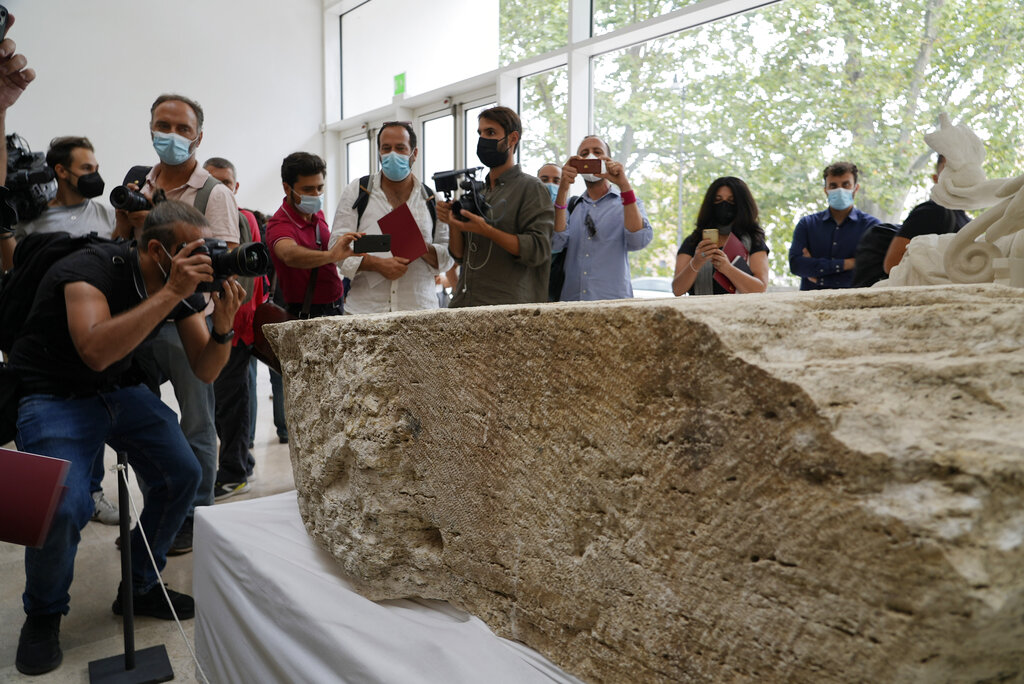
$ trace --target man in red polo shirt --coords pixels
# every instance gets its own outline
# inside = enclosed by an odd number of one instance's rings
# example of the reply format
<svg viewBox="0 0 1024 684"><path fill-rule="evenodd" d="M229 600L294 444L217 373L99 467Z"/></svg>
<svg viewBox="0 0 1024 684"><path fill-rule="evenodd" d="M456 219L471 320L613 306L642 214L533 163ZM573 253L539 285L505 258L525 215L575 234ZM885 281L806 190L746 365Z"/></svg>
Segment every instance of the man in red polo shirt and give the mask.
<svg viewBox="0 0 1024 684"><path fill-rule="evenodd" d="M342 314L343 286L336 264L353 255L351 243L359 234L347 233L329 250L330 228L321 210L325 184L326 164L319 156L304 152L295 152L285 157L281 168L282 182L286 195L281 206L268 223L267 239L279 284L289 312L301 318L311 318Z"/></svg>

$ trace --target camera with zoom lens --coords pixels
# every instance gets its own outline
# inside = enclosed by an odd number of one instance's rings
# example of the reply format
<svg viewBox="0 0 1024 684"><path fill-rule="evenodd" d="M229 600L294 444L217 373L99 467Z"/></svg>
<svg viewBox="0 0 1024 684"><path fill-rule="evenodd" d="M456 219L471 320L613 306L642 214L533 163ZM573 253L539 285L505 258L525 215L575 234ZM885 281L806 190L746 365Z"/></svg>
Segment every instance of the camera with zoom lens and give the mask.
<svg viewBox="0 0 1024 684"><path fill-rule="evenodd" d="M463 219L463 212L468 212L483 217L490 211L490 207L482 195L484 187L484 182L475 180L475 173L484 167L472 167L468 168L435 173L432 177L436 191L444 194L446 201L451 201L452 194L460 187L463 191L459 198L452 203L452 213L456 218ZM459 180L462 176L466 176L464 180Z"/></svg>
<svg viewBox="0 0 1024 684"><path fill-rule="evenodd" d="M3 199L6 206L2 218L3 227L0 232L9 232L15 223L32 221L45 210L49 202L56 195L57 183L53 170L46 164L44 152L32 152L25 140L17 134L6 135L7 161L7 174L6 187L9 191Z"/></svg>
<svg viewBox="0 0 1024 684"><path fill-rule="evenodd" d="M193 250L192 254L206 254L210 256L214 273L214 282L201 282L197 288L197 292L221 292L224 280L233 275L248 277L267 275L270 269L270 254L266 245L260 242L243 243L234 248L229 249L225 240L207 239Z"/></svg>
<svg viewBox="0 0 1024 684"><path fill-rule="evenodd" d="M116 209L123 210L128 212L143 211L152 209L153 205L143 194L124 185L115 187L111 192L109 197L111 205Z"/></svg>

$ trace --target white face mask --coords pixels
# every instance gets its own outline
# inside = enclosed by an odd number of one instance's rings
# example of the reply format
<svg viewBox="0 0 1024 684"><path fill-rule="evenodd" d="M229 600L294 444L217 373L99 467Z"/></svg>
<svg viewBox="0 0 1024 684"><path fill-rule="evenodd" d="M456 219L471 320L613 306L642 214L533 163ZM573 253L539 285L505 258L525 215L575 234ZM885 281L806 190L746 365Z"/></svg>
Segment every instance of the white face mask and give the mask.
<svg viewBox="0 0 1024 684"><path fill-rule="evenodd" d="M602 180L599 176L592 174L582 174L583 179L587 182L594 183L598 182ZM584 159L597 158L588 153L588 154L580 158ZM602 159L601 166L601 172L604 173L606 169L604 161Z"/></svg>

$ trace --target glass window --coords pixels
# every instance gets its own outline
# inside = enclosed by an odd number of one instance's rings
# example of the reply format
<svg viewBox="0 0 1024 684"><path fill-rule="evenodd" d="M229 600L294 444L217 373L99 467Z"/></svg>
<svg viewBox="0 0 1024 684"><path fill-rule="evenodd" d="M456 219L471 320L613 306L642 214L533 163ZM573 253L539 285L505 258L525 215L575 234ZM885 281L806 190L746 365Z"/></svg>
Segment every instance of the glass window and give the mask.
<svg viewBox="0 0 1024 684"><path fill-rule="evenodd" d="M886 221L898 224L930 188L934 159L922 136L935 128L939 111L970 124L986 141L989 176L1019 174L1019 151L1016 147L1024 116L1013 94L1024 81L1024 61L1019 14L1013 1L982 5L965 0L901 0L898 21L876 21L879 16L891 16L891 0L870 0L853 11L839 11L840 5L809 0L790 0L596 57L591 61L595 129L609 138L613 157L623 162L656 230L653 245L633 256L634 275L671 275L680 238L692 230L706 187L718 176L738 176L747 182L760 209L760 221L767 234L775 284L789 284L788 247L798 218L825 209L821 173L826 165L843 159L857 163L860 173L856 207Z"/></svg>
<svg viewBox="0 0 1024 684"><path fill-rule="evenodd" d="M368 139L364 137L363 138L347 143L346 148L347 171L346 184L358 179L369 174L370 156L370 144Z"/></svg>
<svg viewBox="0 0 1024 684"><path fill-rule="evenodd" d="M553 163L561 167L568 158L567 140L568 72L567 67L562 67L521 78L519 82L519 112L523 126L523 135L520 147L520 162L525 173L535 174L542 164Z"/></svg>
<svg viewBox="0 0 1024 684"><path fill-rule="evenodd" d="M593 13L592 20L592 27L593 35L600 35L633 24L660 16L691 5L697 4L700 0L592 0Z"/></svg>
<svg viewBox="0 0 1024 684"><path fill-rule="evenodd" d="M372 0L340 16L342 55L342 118L391 104L398 91L396 77L403 75L404 95L412 96L492 70L498 66L499 38L499 0L446 0L441 8L434 3L399 0ZM397 27L405 27L399 34L392 33Z"/></svg>
<svg viewBox="0 0 1024 684"><path fill-rule="evenodd" d="M464 109L464 146L465 154L464 163L466 167L470 167L483 166L476 154L477 144L479 137L477 132L478 124L478 117L481 112L497 105L494 101L489 103Z"/></svg>
<svg viewBox="0 0 1024 684"><path fill-rule="evenodd" d="M501 0L500 21L500 35L501 39L500 62L503 66L566 46L568 40L568 28L569 0Z"/></svg>
<svg viewBox="0 0 1024 684"><path fill-rule="evenodd" d="M422 138L418 143L422 160L423 176L422 180L432 187L435 185L432 180L433 173L451 170L457 167L455 160L455 142L454 115L448 114L424 122L422 128Z"/></svg>

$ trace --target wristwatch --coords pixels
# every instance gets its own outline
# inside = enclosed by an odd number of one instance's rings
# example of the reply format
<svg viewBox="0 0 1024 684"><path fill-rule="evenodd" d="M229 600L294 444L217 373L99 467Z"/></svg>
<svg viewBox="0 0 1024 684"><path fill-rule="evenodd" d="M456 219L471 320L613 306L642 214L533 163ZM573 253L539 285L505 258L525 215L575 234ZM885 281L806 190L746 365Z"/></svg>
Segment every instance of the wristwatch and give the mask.
<svg viewBox="0 0 1024 684"><path fill-rule="evenodd" d="M235 331L233 329L224 334L217 333L216 330L211 330L211 337L216 343L221 344L225 344L231 341L235 335Z"/></svg>

